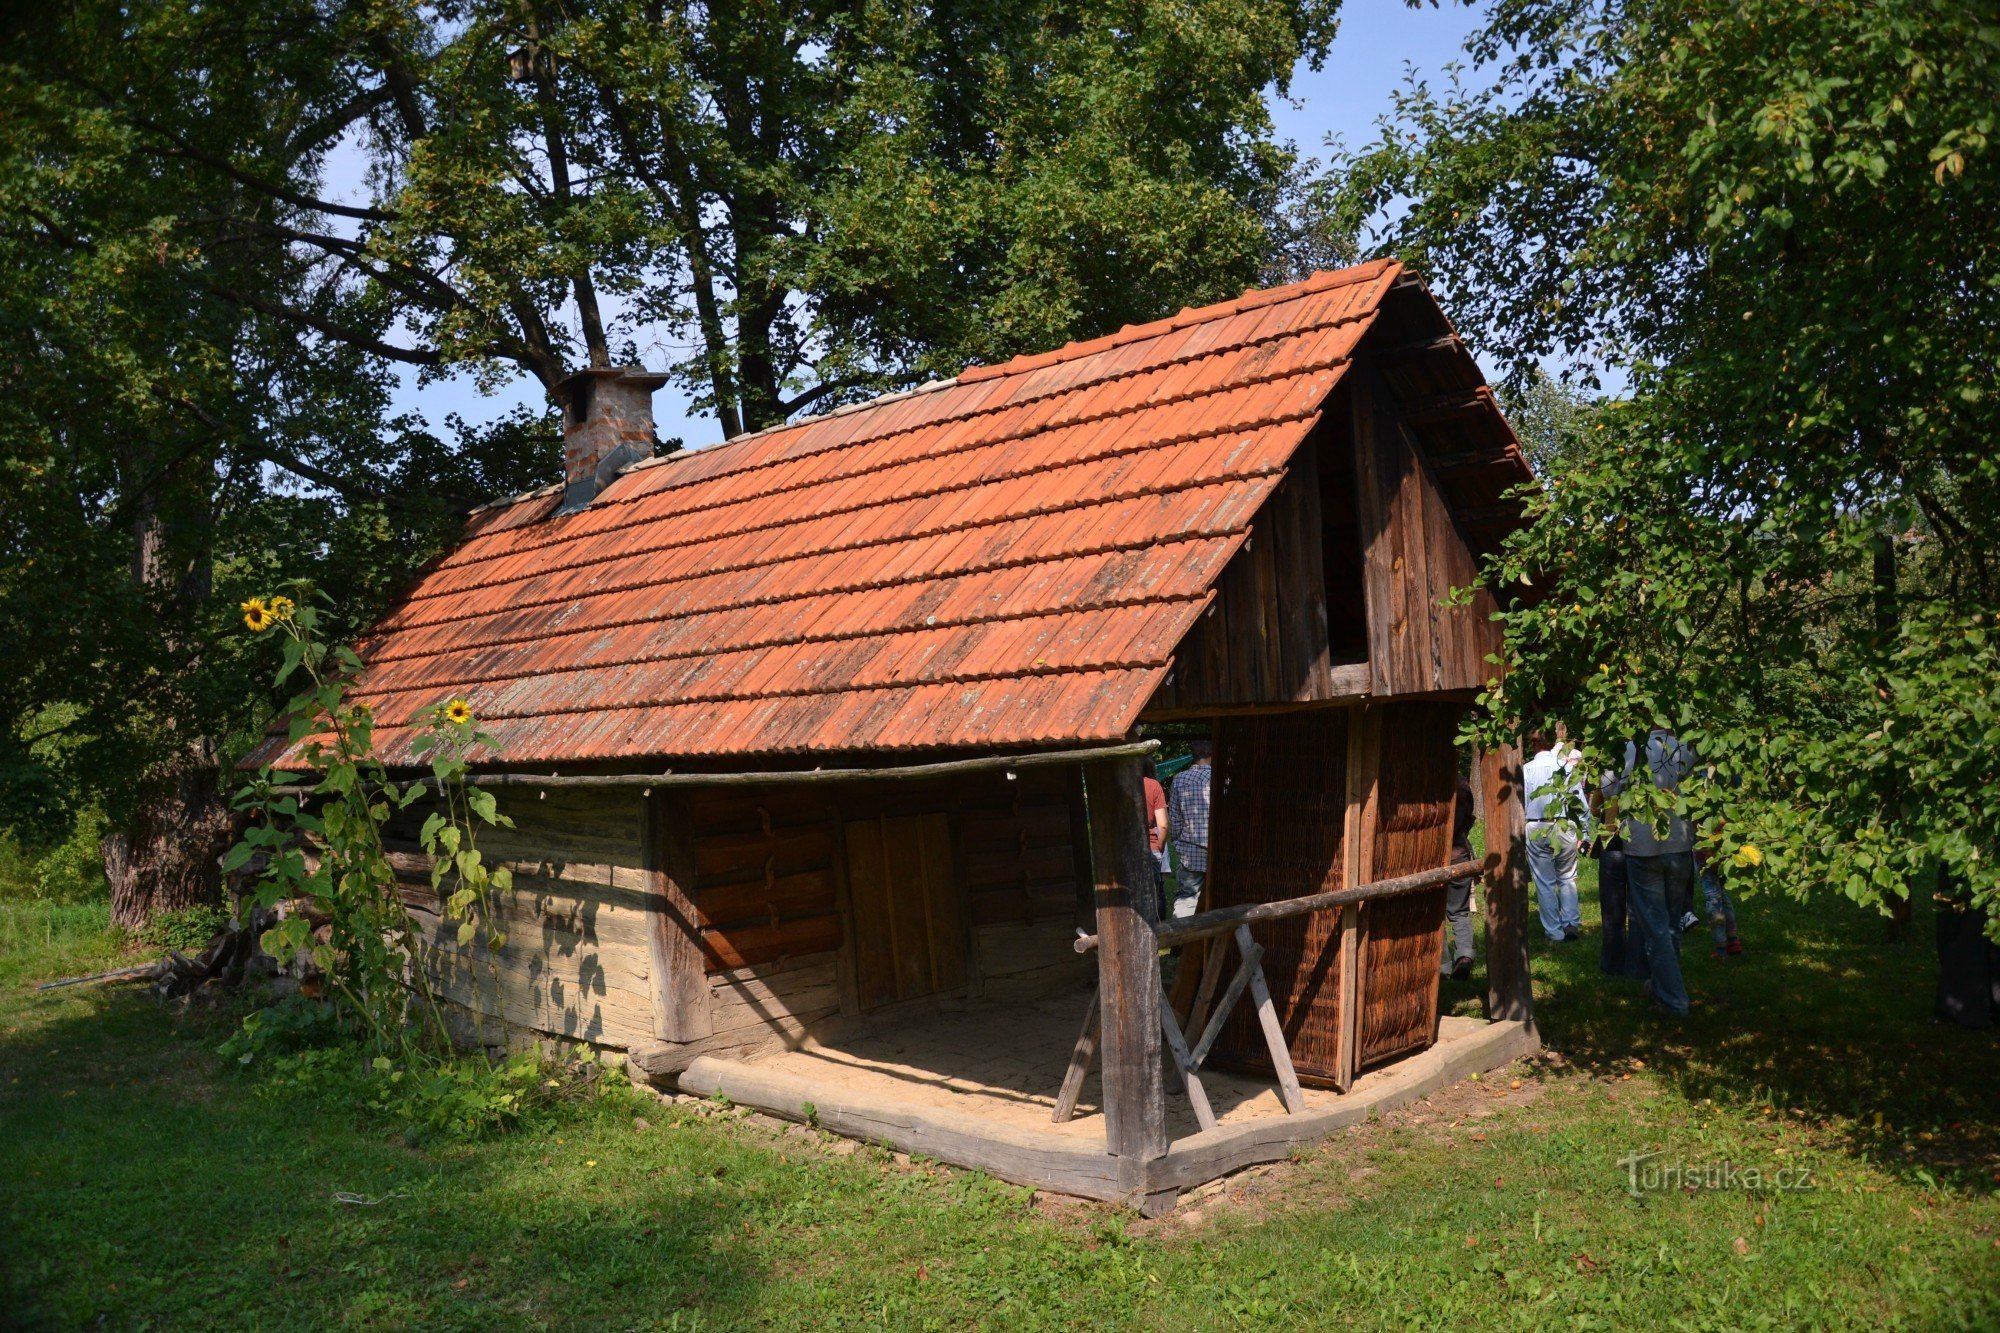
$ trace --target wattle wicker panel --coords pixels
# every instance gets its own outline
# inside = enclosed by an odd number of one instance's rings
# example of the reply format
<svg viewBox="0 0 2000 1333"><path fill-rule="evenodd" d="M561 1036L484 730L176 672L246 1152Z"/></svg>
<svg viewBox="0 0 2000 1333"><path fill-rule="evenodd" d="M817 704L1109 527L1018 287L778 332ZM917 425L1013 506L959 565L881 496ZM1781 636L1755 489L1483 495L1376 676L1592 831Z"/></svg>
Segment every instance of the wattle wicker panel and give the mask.
<svg viewBox="0 0 2000 1333"><path fill-rule="evenodd" d="M1447 864L1457 771L1456 732L1465 710L1461 703L1408 702L1387 704L1382 720L1382 747L1371 879L1385 879ZM1365 1068L1433 1044L1437 1027L1437 1003L1445 889L1441 888L1368 904L1365 920L1359 1067Z"/></svg>
<svg viewBox="0 0 2000 1333"><path fill-rule="evenodd" d="M1217 721L1209 905L1219 907L1289 898L1343 887L1349 709L1336 709L1267 717L1224 718ZM1263 965L1297 1073L1304 1084L1332 1085L1340 1024L1340 966L1336 912L1255 926L1252 932L1265 950ZM1248 999L1236 1006L1208 1062L1222 1068L1270 1074L1272 1064ZM1229 948L1232 970L1237 957L1226 939L1208 943Z"/></svg>

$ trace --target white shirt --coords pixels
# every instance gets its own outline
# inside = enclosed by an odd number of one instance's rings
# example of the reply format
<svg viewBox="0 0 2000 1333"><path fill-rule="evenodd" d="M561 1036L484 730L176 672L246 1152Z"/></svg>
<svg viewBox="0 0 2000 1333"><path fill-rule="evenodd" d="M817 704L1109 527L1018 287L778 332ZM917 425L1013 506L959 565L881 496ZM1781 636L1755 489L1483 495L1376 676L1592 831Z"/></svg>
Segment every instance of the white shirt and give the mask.
<svg viewBox="0 0 2000 1333"><path fill-rule="evenodd" d="M1531 824L1566 819L1582 829L1588 822L1588 807L1582 782L1576 775L1576 765L1581 756L1577 750L1557 746L1540 751L1523 766L1526 820Z"/></svg>

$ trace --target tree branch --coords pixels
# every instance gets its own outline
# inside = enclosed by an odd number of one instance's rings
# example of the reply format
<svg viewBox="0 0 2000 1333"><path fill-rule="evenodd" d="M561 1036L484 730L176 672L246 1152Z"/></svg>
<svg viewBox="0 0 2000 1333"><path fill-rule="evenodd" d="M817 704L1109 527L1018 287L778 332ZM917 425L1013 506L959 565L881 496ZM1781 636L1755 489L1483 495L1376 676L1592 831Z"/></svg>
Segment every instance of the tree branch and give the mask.
<svg viewBox="0 0 2000 1333"><path fill-rule="evenodd" d="M342 343L387 359L418 366L436 366L444 364L444 357L436 351L404 347L388 343L361 331L341 325L301 308L222 285L197 277L196 281L216 295L264 314L304 326Z"/></svg>

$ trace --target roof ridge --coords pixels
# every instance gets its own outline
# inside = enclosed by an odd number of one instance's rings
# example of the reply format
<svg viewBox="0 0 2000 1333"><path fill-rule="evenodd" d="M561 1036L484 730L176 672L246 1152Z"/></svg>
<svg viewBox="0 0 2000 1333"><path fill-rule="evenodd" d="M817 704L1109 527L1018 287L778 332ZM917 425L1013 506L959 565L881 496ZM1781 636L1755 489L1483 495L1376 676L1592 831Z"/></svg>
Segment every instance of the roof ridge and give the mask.
<svg viewBox="0 0 2000 1333"><path fill-rule="evenodd" d="M1186 328L1330 290L1378 279L1388 268L1401 266L1394 258L1386 257L1338 270L1319 270L1297 282L1273 287L1248 289L1239 297L1201 307L1183 307L1177 314L1138 324L1128 324L1111 333L1044 352L1024 354L994 365L966 367L957 378L960 383L975 383L1011 375L1027 373Z"/></svg>
<svg viewBox="0 0 2000 1333"><path fill-rule="evenodd" d="M892 392L858 402L838 406L824 412L810 414L737 435L711 445L681 450L636 461L620 469L619 475L651 468L697 454L710 455L719 450L807 426L813 423L897 402L955 386L958 382L955 377L928 381L909 389Z"/></svg>
<svg viewBox="0 0 2000 1333"><path fill-rule="evenodd" d="M662 454L655 454L622 466L618 471L619 476L681 460L698 454L707 455L719 450L842 415L891 403L954 386L956 378L929 380L910 389L895 391L855 403L841 405L820 413L810 414L724 439L708 445L685 447ZM557 482L483 503L466 511L466 517L555 494L563 489L563 483Z"/></svg>
<svg viewBox="0 0 2000 1333"><path fill-rule="evenodd" d="M551 483L533 489L485 502L466 511L467 518L483 512L505 508L534 499L547 497L563 489L563 483Z"/></svg>

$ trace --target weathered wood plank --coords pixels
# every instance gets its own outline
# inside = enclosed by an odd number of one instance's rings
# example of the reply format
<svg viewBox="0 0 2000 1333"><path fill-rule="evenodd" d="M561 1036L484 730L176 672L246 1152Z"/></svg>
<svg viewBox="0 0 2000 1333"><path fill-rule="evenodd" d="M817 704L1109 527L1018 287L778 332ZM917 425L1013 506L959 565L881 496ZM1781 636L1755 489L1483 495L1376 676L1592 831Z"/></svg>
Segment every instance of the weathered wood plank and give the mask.
<svg viewBox="0 0 2000 1333"><path fill-rule="evenodd" d="M1089 1000L1081 1032L1073 1048L1052 1114L1054 1123L1067 1123L1072 1119L1085 1080L1095 1057L1099 1039L1100 1012L1098 994L1093 991Z"/></svg>
<svg viewBox="0 0 2000 1333"><path fill-rule="evenodd" d="M757 965L789 955L818 953L839 947L843 936L842 923L837 915L827 914L783 920L775 924L738 926L725 931L703 929L700 938L710 972Z"/></svg>
<svg viewBox="0 0 2000 1333"><path fill-rule="evenodd" d="M1158 1008L1162 1034L1180 1077L1181 1084L1201 1130L1210 1130L1216 1128L1216 1119L1198 1072L1198 1062L1193 1059L1163 991Z"/></svg>
<svg viewBox="0 0 2000 1333"><path fill-rule="evenodd" d="M1295 1115L1257 1118L1176 1140L1163 1157L1150 1164L1149 1188L1188 1188L1255 1164L1278 1161L1332 1133L1420 1100L1475 1073L1498 1069L1537 1051L1540 1044L1532 1029L1521 1023L1494 1023L1476 1035L1437 1045L1372 1077L1367 1092L1345 1098L1331 1107Z"/></svg>
<svg viewBox="0 0 2000 1333"><path fill-rule="evenodd" d="M1051 919L1028 924L1000 924L983 926L976 933L981 972L989 978L1035 970L1074 957L1070 942L1074 936L1065 919Z"/></svg>
<svg viewBox="0 0 2000 1333"><path fill-rule="evenodd" d="M1480 755L1482 809L1488 848L1485 861L1488 990L1485 1006L1489 1019L1519 1021L1534 1029L1532 986L1527 946L1527 889L1524 799L1520 750L1514 745L1486 747Z"/></svg>
<svg viewBox="0 0 2000 1333"><path fill-rule="evenodd" d="M815 1123L837 1133L985 1172L1013 1183L1090 1198L1139 1204L1142 1198L1124 1179L1119 1161L1089 1142L1003 1124L970 1112L925 1107L854 1094L805 1077L704 1056L693 1061L679 1077L682 1089L701 1095L720 1095L786 1118L804 1120L806 1102L813 1105Z"/></svg>
<svg viewBox="0 0 2000 1333"><path fill-rule="evenodd" d="M1288 1112L1295 1115L1304 1111L1304 1101L1298 1078L1290 1058L1285 1036L1260 964L1249 969L1249 988L1256 1015L1264 1034L1279 1086L1282 1100ZM1240 951L1255 948L1247 925L1238 927L1236 937Z"/></svg>
<svg viewBox="0 0 2000 1333"><path fill-rule="evenodd" d="M1372 880L1379 799L1379 770L1381 747L1381 716L1379 710L1362 706L1351 715L1347 769L1347 805L1344 840L1348 884L1361 884ZM1339 921L1339 975L1341 1024L1335 1078L1336 1090L1347 1093L1358 1071L1361 1028L1362 909L1359 905L1342 909Z"/></svg>

